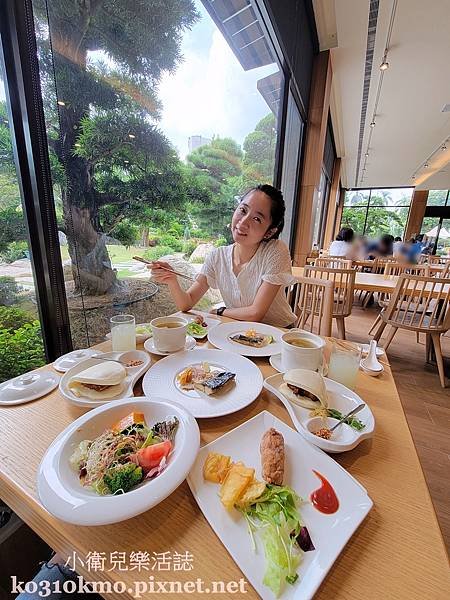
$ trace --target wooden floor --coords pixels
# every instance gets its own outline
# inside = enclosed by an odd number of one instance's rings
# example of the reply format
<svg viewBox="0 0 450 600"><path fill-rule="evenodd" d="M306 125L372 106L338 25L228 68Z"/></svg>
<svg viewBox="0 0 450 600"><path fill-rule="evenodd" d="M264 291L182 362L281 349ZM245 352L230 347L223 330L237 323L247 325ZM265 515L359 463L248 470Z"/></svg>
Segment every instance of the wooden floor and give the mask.
<svg viewBox="0 0 450 600"><path fill-rule="evenodd" d="M423 335L420 344L416 343L416 333L398 330L388 350L388 355L397 387L436 511L443 536L450 555L450 379L447 379L448 388L441 389L436 367L425 364L425 339ZM364 310L358 306L354 306L351 316L346 319L347 339L368 342L367 333L377 314L378 310L374 307ZM450 337L442 336L442 344L447 374L450 378ZM384 335L379 344L383 346Z"/></svg>

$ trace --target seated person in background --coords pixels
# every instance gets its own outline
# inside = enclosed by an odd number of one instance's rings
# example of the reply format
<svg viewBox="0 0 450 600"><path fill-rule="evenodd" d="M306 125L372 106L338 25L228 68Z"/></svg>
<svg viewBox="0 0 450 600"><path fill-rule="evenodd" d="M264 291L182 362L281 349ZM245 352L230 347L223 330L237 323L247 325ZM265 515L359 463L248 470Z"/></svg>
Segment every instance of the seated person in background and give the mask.
<svg viewBox="0 0 450 600"><path fill-rule="evenodd" d="M369 244L367 237L362 235L358 235L354 242L354 260L363 260L366 258Z"/></svg>
<svg viewBox="0 0 450 600"><path fill-rule="evenodd" d="M234 244L214 249L207 257L203 266L195 281L186 292L182 289L175 274L165 269L170 269L170 264L155 260L151 266L153 280L167 284L173 299L179 310L188 311L202 298L209 288L219 289L225 305L211 312L238 320L261 322L280 327L289 327L295 323L296 318L286 299L285 288L296 281L292 275L290 253L285 243L278 239L284 225L285 205L282 193L271 185L264 184L251 189L243 196L232 217L231 228Z"/></svg>
<svg viewBox="0 0 450 600"><path fill-rule="evenodd" d="M428 239L426 235L420 234L415 237L414 243L410 246L408 257L410 261L414 263L418 261L420 254L431 254L432 249L432 245L428 243Z"/></svg>
<svg viewBox="0 0 450 600"><path fill-rule="evenodd" d="M393 252L393 247L394 237L389 234L383 234L377 242L373 242L368 249L368 258L373 259L379 257L391 256Z"/></svg>
<svg viewBox="0 0 450 600"><path fill-rule="evenodd" d="M402 241L401 237L396 237L394 241L393 248L393 256L400 262L405 262L408 260L409 250L409 245Z"/></svg>
<svg viewBox="0 0 450 600"><path fill-rule="evenodd" d="M353 242L354 238L354 233L353 229L347 227L343 227L339 232L335 240L331 244L328 252L330 256L336 256L345 258L353 260L354 256L354 246Z"/></svg>

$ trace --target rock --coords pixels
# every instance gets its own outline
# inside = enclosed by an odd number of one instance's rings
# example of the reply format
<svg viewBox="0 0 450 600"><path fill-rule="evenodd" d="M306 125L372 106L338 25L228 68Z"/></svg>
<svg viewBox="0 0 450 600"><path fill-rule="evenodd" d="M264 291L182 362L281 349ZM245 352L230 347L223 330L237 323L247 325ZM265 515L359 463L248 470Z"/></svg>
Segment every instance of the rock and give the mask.
<svg viewBox="0 0 450 600"><path fill-rule="evenodd" d="M203 244L199 244L196 248L192 253L190 257L190 262L201 262L201 259L205 259L208 254L215 248L213 244L207 243Z"/></svg>

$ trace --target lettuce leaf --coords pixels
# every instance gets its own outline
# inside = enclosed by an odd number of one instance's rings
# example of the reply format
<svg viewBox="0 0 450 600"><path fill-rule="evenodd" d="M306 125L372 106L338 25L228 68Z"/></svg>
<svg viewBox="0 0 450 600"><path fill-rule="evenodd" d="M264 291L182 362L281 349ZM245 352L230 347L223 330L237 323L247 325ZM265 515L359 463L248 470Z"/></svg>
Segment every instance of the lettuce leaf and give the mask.
<svg viewBox="0 0 450 600"><path fill-rule="evenodd" d="M300 500L294 490L287 486L267 485L265 491L260 497L245 508L240 509L246 518L250 534L254 543L253 533L260 530L266 558L266 570L264 576L263 583L269 587L277 597L283 590L285 583L294 584L298 577L297 569L301 561L302 554L296 539L302 527L301 519L297 507Z"/></svg>

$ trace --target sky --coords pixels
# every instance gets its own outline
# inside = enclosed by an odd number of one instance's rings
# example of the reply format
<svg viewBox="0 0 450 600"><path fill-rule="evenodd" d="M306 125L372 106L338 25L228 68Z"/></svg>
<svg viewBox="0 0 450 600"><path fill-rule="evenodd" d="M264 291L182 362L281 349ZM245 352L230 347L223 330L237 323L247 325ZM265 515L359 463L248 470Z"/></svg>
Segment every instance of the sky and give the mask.
<svg viewBox="0 0 450 600"><path fill-rule="evenodd" d="M159 95L163 108L159 126L175 147L182 159L188 152L188 137L194 135L210 138L214 135L222 137L230 136L242 145L247 134L252 131L259 120L269 113L269 108L256 87L257 81L279 69L276 63L245 72L220 32L199 0L193 0L201 17L192 29L185 32L181 46L181 53L184 57L174 73L164 73L159 86ZM0 100L5 98L3 83L0 80ZM92 54L98 54L98 58L103 60L107 57L101 52Z"/></svg>
<svg viewBox="0 0 450 600"><path fill-rule="evenodd" d="M241 144L248 133L252 131L259 120L269 113L269 109L256 87L256 81L278 70L277 64L270 65L245 72L200 1L196 0L195 4L201 17L191 30L186 32L183 38L181 50L184 60L178 67L174 74L164 74L159 87L159 94L163 107L160 127L175 146L183 159L188 151L188 137L192 135L201 135L210 139L214 134L222 137L229 136Z"/></svg>

